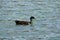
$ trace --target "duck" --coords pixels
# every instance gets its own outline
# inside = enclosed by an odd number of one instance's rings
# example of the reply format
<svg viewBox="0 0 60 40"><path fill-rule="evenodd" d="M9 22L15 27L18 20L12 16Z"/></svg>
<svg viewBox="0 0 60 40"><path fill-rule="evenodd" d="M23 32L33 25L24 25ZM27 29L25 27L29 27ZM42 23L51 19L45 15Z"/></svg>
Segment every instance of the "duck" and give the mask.
<svg viewBox="0 0 60 40"><path fill-rule="evenodd" d="M31 24L32 26L33 20L34 19L36 18L33 16L31 16L30 19L30 21L23 21L15 20L16 25L27 25Z"/></svg>

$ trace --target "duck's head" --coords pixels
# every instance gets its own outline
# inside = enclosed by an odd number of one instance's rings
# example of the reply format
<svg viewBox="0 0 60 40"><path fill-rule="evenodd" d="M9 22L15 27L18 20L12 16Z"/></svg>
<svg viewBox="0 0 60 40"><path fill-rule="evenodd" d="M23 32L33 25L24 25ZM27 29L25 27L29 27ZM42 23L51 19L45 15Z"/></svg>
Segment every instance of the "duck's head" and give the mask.
<svg viewBox="0 0 60 40"><path fill-rule="evenodd" d="M35 20L35 18L36 17L32 16L30 18L30 24L33 25Z"/></svg>
<svg viewBox="0 0 60 40"><path fill-rule="evenodd" d="M32 16L30 18L31 21L36 18Z"/></svg>
<svg viewBox="0 0 60 40"><path fill-rule="evenodd" d="M35 19L35 17L33 16L30 17L30 22L33 22Z"/></svg>

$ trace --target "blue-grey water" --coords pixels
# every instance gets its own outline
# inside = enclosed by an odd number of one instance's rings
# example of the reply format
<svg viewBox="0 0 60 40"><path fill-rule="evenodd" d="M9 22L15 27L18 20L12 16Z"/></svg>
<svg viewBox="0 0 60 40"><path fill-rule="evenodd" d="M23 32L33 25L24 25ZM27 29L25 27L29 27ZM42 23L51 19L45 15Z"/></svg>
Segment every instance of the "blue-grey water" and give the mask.
<svg viewBox="0 0 60 40"><path fill-rule="evenodd" d="M0 0L0 40L60 40L60 0ZM34 25L33 26L27 25L29 26L23 26L21 25L17 26L14 21L17 20L22 20L29 21L30 16L33 16L37 19L34 21Z"/></svg>

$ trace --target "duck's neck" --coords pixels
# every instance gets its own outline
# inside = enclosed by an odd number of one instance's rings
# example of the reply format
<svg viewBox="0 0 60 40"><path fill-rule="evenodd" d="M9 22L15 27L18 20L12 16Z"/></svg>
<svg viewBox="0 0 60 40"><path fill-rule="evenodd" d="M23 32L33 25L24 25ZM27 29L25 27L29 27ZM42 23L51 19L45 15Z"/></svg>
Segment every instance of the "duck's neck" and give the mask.
<svg viewBox="0 0 60 40"><path fill-rule="evenodd" d="M30 24L33 25L33 21L34 20L30 19Z"/></svg>
<svg viewBox="0 0 60 40"><path fill-rule="evenodd" d="M30 20L30 24L32 24L32 20Z"/></svg>

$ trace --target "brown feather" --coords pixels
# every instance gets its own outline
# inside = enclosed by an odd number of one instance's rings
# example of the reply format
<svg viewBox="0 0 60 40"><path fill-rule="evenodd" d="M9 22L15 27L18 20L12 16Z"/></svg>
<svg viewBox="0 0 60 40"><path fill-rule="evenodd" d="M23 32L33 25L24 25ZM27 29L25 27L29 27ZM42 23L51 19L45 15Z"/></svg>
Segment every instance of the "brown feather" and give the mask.
<svg viewBox="0 0 60 40"><path fill-rule="evenodd" d="M29 25L29 22L25 21L15 21L16 23L16 25Z"/></svg>

